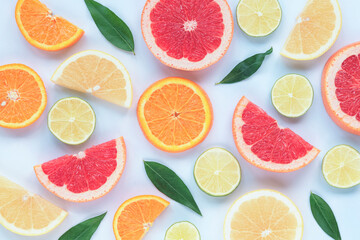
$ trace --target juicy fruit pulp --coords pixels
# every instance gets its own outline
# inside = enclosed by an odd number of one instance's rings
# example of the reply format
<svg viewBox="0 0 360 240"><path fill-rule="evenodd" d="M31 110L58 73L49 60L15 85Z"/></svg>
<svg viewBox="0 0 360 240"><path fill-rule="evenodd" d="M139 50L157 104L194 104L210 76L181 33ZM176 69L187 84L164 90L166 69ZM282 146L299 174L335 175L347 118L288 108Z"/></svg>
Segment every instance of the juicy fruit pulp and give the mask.
<svg viewBox="0 0 360 240"><path fill-rule="evenodd" d="M67 215L67 212L49 202L34 194L29 192L25 189L4 177L0 176L0 223L9 230L17 234L29 236L42 235L54 229L64 220Z"/></svg>
<svg viewBox="0 0 360 240"><path fill-rule="evenodd" d="M279 192L271 190L258 190L244 195L237 200L235 202L229 210L225 220L224 230L225 236L225 240L237 240L241 239L252 240L258 240L256 239L267 240L283 239L290 240L301 240L303 231L303 222L301 214L293 202L288 198Z"/></svg>
<svg viewBox="0 0 360 240"><path fill-rule="evenodd" d="M199 232L195 226L192 223L184 221L183 222L179 222L172 225L167 231L165 236L165 240L200 240L200 236Z"/></svg>
<svg viewBox="0 0 360 240"><path fill-rule="evenodd" d="M179 152L187 150L200 143L206 136L210 130L213 117L211 104L207 95L198 85L186 79L173 77L160 80L149 87L140 98L137 111L138 120L143 131L148 140L155 146L162 150L170 152Z"/></svg>
<svg viewBox="0 0 360 240"><path fill-rule="evenodd" d="M153 223L156 219L165 209L169 204L167 201L157 196L147 195L142 195L130 199L124 202L119 208L116 212L114 217L113 224L113 228L116 240L141 240L149 230Z"/></svg>
<svg viewBox="0 0 360 240"><path fill-rule="evenodd" d="M119 60L112 56L103 52L94 50L87 50L75 54L63 62L55 72L51 79L54 83L77 91L89 93L99 98L121 106L129 108L132 102L132 88L130 76L123 64Z"/></svg>
<svg viewBox="0 0 360 240"><path fill-rule="evenodd" d="M264 111L244 97L239 102L235 110L233 120L233 134L236 145L241 155L248 161L256 166L270 171L281 172L287 172L296 170L310 163L318 155L319 151L288 128L283 128L279 127L276 120L271 117Z"/></svg>
<svg viewBox="0 0 360 240"><path fill-rule="evenodd" d="M206 67L218 61L225 53L232 39L233 23L231 12L226 0L191 0L187 1L175 0L148 0L144 8L142 16L142 30L145 41L154 55L167 65L184 70L198 70Z"/></svg>
<svg viewBox="0 0 360 240"><path fill-rule="evenodd" d="M116 184L119 180L125 166L126 156L126 149L124 141L122 137L118 138L87 149L83 152L72 155L66 155L34 167L36 175L41 184L51 192L63 199L76 202L84 202L94 200L103 196L109 192Z"/></svg>
<svg viewBox="0 0 360 240"><path fill-rule="evenodd" d="M35 71L25 65L19 64L10 64L8 65L0 66L0 126L8 128L20 128L28 126L37 120L41 115L46 107L47 99L45 87L41 79Z"/></svg>
<svg viewBox="0 0 360 240"><path fill-rule="evenodd" d="M18 0L15 13L17 25L27 41L34 46L41 49L49 51L56 51L70 46L77 42L81 38L84 33L85 32L66 20L58 16L53 16L52 12L44 4L37 0Z"/></svg>

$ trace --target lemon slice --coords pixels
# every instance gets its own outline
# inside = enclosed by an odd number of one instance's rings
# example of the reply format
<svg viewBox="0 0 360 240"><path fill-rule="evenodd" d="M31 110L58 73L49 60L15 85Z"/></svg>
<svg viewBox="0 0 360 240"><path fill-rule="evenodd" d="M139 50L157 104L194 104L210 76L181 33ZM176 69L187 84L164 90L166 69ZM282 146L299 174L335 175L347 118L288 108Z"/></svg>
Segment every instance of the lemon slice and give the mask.
<svg viewBox="0 0 360 240"><path fill-rule="evenodd" d="M29 192L22 187L2 176L0 176L0 222L4 227L12 232L20 235L31 236L42 235L47 233L57 227L67 216L67 212L47 201L43 199L39 196Z"/></svg>
<svg viewBox="0 0 360 240"><path fill-rule="evenodd" d="M166 231L165 240L200 240L200 234L197 228L191 223L186 221L182 221L174 224Z"/></svg>
<svg viewBox="0 0 360 240"><path fill-rule="evenodd" d="M55 103L49 112L48 117L48 126L51 132L56 137L61 141L67 144L73 145L77 145L82 143L86 141L92 134L95 128L95 114L91 106L85 101L79 98L72 97L61 99Z"/></svg>
<svg viewBox="0 0 360 240"><path fill-rule="evenodd" d="M270 34L277 29L281 21L282 12L278 0L240 0L240 1L237 7L237 21L240 28L248 35L254 37L261 37L266 36Z"/></svg>
<svg viewBox="0 0 360 240"><path fill-rule="evenodd" d="M323 160L322 166L322 170L324 177L328 183L332 186L339 188L349 188L360 184L360 153L356 150L350 146L346 145L338 145L333 148L327 152Z"/></svg>
<svg viewBox="0 0 360 240"><path fill-rule="evenodd" d="M239 184L241 179L241 173L240 166L237 160L231 153L224 149L216 147L209 149L200 155L195 164L194 171L194 176L197 184L201 190L208 194L212 196L225 196L229 194L235 190Z"/></svg>
<svg viewBox="0 0 360 240"><path fill-rule="evenodd" d="M301 116L306 113L311 106L313 101L314 92L312 86L310 82L306 77L296 74L289 74L282 77L276 81L272 89L271 94L272 102L277 111L281 114L287 117L297 117Z"/></svg>

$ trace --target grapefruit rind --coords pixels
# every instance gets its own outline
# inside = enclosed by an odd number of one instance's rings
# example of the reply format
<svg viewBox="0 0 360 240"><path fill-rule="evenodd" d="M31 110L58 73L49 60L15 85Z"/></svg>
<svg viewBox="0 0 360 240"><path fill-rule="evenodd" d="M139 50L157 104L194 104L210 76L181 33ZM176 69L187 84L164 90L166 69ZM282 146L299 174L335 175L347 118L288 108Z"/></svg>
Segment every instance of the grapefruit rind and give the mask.
<svg viewBox="0 0 360 240"><path fill-rule="evenodd" d="M117 164L116 168L112 174L108 178L105 184L95 190L89 190L85 192L81 193L74 193L68 190L66 185L59 187L50 181L48 177L44 172L41 165L34 166L34 170L37 177L40 183L48 190L57 196L65 200L75 202L86 202L95 200L105 195L110 192L119 181L124 169L126 162L126 146L123 137L121 137L116 139L117 156L116 161L117 159Z"/></svg>
<svg viewBox="0 0 360 240"><path fill-rule="evenodd" d="M316 158L320 151L314 147L303 157L295 160L288 164L281 164L270 162L262 161L258 156L253 153L251 149L252 145L248 145L244 142L243 137L241 131L237 131L244 125L244 121L242 119L242 114L247 105L250 101L246 97L242 97L235 109L233 120L233 135L236 146L239 152L245 160L254 165L262 169L274 172L289 172L297 170L307 165Z"/></svg>
<svg viewBox="0 0 360 240"><path fill-rule="evenodd" d="M223 17L224 25L225 27L221 44L213 53L207 54L205 58L200 61L196 62L192 62L184 58L178 60L167 55L166 52L161 49L157 46L156 41L151 31L151 25L150 14L152 10L155 6L160 0L147 0L142 13L141 22L141 26L142 32L146 45L156 58L160 60L164 64L170 67L182 70L189 71L194 71L201 70L210 66L214 64L220 60L225 54L230 45L233 36L233 32L234 24L231 10L226 0L213 0L220 6Z"/></svg>
<svg viewBox="0 0 360 240"><path fill-rule="evenodd" d="M356 42L344 47L331 56L327 62L324 68L322 76L321 87L322 97L325 108L328 114L337 125L346 131L360 136L360 121L356 120L356 116L350 116L343 112L340 107L340 103L337 99L336 93L335 78L337 73L341 68L342 63L350 56L356 54L360 54L360 42Z"/></svg>

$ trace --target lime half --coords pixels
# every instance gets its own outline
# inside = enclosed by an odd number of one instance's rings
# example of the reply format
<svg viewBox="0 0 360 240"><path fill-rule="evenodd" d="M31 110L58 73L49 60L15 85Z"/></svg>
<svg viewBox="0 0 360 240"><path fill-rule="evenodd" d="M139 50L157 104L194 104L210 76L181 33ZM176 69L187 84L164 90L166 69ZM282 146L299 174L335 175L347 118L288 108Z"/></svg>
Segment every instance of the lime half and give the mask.
<svg viewBox="0 0 360 240"><path fill-rule="evenodd" d="M197 228L191 223L186 221L181 221L183 222L178 222L174 224L166 231L165 240L200 240L200 234Z"/></svg>
<svg viewBox="0 0 360 240"><path fill-rule="evenodd" d="M239 184L241 179L241 172L239 163L235 157L228 151L222 148L217 147L209 149L200 155L195 164L194 171L194 176L197 184L201 190L208 194L212 196L225 196L229 194L235 190Z"/></svg>
<svg viewBox="0 0 360 240"><path fill-rule="evenodd" d="M301 116L306 113L311 106L313 101L314 92L311 84L309 80L305 77L301 75L295 74L289 74L282 77L276 81L273 87L271 92L271 96L272 102L277 111L281 114L287 117L297 117Z"/></svg>
<svg viewBox="0 0 360 240"><path fill-rule="evenodd" d="M95 114L91 106L85 101L79 98L72 97L61 99L55 103L49 112L48 117L48 126L52 134L56 137L61 141L67 144L73 145L77 145L82 143L86 141L92 134L95 128L95 123L96 121Z"/></svg>
<svg viewBox="0 0 360 240"><path fill-rule="evenodd" d="M332 186L339 188L349 188L360 184L360 153L355 149L350 146L346 145L338 145L333 148L327 152L323 160L322 166L322 170L325 180Z"/></svg>
<svg viewBox="0 0 360 240"><path fill-rule="evenodd" d="M240 1L237 7L237 21L240 28L248 35L254 37L261 37L266 36L270 34L277 29L281 21L282 11L279 2L276 0L240 0Z"/></svg>

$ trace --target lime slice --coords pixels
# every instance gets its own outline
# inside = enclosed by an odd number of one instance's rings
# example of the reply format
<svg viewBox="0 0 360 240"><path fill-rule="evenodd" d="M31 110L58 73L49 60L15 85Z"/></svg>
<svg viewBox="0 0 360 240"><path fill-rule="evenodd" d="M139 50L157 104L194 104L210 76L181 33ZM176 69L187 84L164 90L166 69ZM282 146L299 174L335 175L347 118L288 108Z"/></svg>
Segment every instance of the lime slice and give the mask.
<svg viewBox="0 0 360 240"><path fill-rule="evenodd" d="M356 150L350 146L346 145L338 145L333 148L327 152L323 160L322 166L322 170L325 180L332 186L339 188L349 188L360 184L360 153Z"/></svg>
<svg viewBox="0 0 360 240"><path fill-rule="evenodd" d="M91 106L85 101L79 98L72 97L62 99L55 103L49 112L48 117L48 126L52 134L56 137L61 141L67 144L73 145L77 145L83 143L90 137L94 130L95 126L95 114Z"/></svg>
<svg viewBox="0 0 360 240"><path fill-rule="evenodd" d="M282 12L278 0L241 0L240 1L237 7L237 21L240 28L248 35L254 37L261 37L266 36L270 34L277 29L281 21Z"/></svg>
<svg viewBox="0 0 360 240"><path fill-rule="evenodd" d="M165 236L165 240L200 240L200 234L197 228L191 223L186 221L181 221L183 222L178 222L172 225L166 232Z"/></svg>
<svg viewBox="0 0 360 240"><path fill-rule="evenodd" d="M297 117L301 116L306 113L311 106L313 101L314 92L312 86L310 82L306 77L296 74L289 74L282 77L276 81L272 89L271 94L272 102L277 111L281 114L287 117Z"/></svg>
<svg viewBox="0 0 360 240"><path fill-rule="evenodd" d="M195 164L194 171L194 175L196 182L201 190L208 194L212 196L225 196L229 194L234 191L239 184L241 177L241 173L240 166L236 158L228 151L222 148L211 148L204 152L197 160Z"/></svg>

